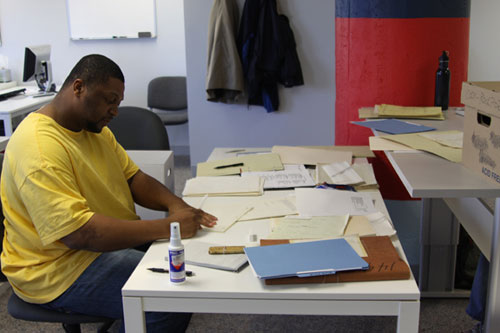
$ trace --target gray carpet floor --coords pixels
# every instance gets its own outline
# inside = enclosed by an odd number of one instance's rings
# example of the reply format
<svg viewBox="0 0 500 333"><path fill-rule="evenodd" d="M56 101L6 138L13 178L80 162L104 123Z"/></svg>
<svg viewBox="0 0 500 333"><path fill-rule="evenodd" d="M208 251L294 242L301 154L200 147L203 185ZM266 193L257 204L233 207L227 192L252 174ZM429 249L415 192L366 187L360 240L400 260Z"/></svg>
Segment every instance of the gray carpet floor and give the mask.
<svg viewBox="0 0 500 333"><path fill-rule="evenodd" d="M188 328L188 332L341 332L395 332L397 323L396 317L348 316L300 316L266 315L226 314L208 314L194 314ZM446 299L421 299L419 332L466 332L474 326L475 322L464 312L469 300L461 298L450 298ZM12 292L10 286L6 283L0 283L0 332L63 332L60 324L26 322L13 319L7 312L6 307L9 296ZM175 191L179 196L186 180L191 177L190 163L188 156L175 156ZM82 332L96 332L97 326L93 324L83 324ZM118 332L119 322L111 327L110 332Z"/></svg>

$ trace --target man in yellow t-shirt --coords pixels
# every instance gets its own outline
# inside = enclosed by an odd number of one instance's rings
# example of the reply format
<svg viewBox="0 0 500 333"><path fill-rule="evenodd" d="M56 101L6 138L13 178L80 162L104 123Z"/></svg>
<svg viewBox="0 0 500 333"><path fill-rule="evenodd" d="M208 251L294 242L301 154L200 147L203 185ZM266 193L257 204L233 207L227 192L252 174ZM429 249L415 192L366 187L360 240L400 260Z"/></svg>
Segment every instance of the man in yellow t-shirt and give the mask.
<svg viewBox="0 0 500 333"><path fill-rule="evenodd" d="M144 254L130 248L162 238L169 238L171 221L180 221L182 238L193 237L201 225L212 227L215 223L215 217L188 205L160 183L140 170L116 141L112 133L106 126L118 113L118 107L124 95L124 78L121 70L112 60L100 55L87 55L76 64L53 101L30 115L19 125L7 145L1 179L1 196L5 219L5 235L1 257L2 271L7 277L15 293L25 301L40 304L46 307L113 318L122 318L121 288ZM189 322L190 314L171 314L151 313L146 316L148 331L183 331ZM135 213L134 202L152 209L169 211L169 217L162 219L141 221Z"/></svg>

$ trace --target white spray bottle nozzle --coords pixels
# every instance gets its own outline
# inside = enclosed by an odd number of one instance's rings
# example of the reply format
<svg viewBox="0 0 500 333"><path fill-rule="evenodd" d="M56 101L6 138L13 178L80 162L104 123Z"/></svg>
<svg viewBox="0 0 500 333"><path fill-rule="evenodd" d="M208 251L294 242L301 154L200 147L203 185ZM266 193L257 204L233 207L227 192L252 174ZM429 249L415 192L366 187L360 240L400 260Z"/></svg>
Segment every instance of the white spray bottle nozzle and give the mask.
<svg viewBox="0 0 500 333"><path fill-rule="evenodd" d="M180 246L181 244L180 224L178 222L174 222L170 224L171 231L170 229L170 233L171 235L170 237L170 241L171 245L176 246Z"/></svg>

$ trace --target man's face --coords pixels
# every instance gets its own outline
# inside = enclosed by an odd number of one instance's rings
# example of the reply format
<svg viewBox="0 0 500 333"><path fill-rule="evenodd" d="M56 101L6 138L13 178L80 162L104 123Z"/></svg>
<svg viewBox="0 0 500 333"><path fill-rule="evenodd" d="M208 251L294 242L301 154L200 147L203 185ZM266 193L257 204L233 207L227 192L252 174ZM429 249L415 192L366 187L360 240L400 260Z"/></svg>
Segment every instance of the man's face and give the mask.
<svg viewBox="0 0 500 333"><path fill-rule="evenodd" d="M84 118L83 129L95 133L100 133L103 127L107 125L114 117L118 115L118 107L123 99L124 93L124 83L115 78L109 78L106 83L87 87L87 93L84 100Z"/></svg>

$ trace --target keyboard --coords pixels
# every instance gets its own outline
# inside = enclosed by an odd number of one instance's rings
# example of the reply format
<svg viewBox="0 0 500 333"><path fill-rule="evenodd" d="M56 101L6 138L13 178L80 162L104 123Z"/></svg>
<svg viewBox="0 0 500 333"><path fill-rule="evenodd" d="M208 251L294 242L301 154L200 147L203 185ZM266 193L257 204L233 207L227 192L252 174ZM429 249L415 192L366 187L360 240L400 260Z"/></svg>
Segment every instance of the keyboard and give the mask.
<svg viewBox="0 0 500 333"><path fill-rule="evenodd" d="M6 89L3 90L0 90L0 101L6 100L7 99L11 97L13 97L25 92L26 90L26 88L14 87Z"/></svg>

